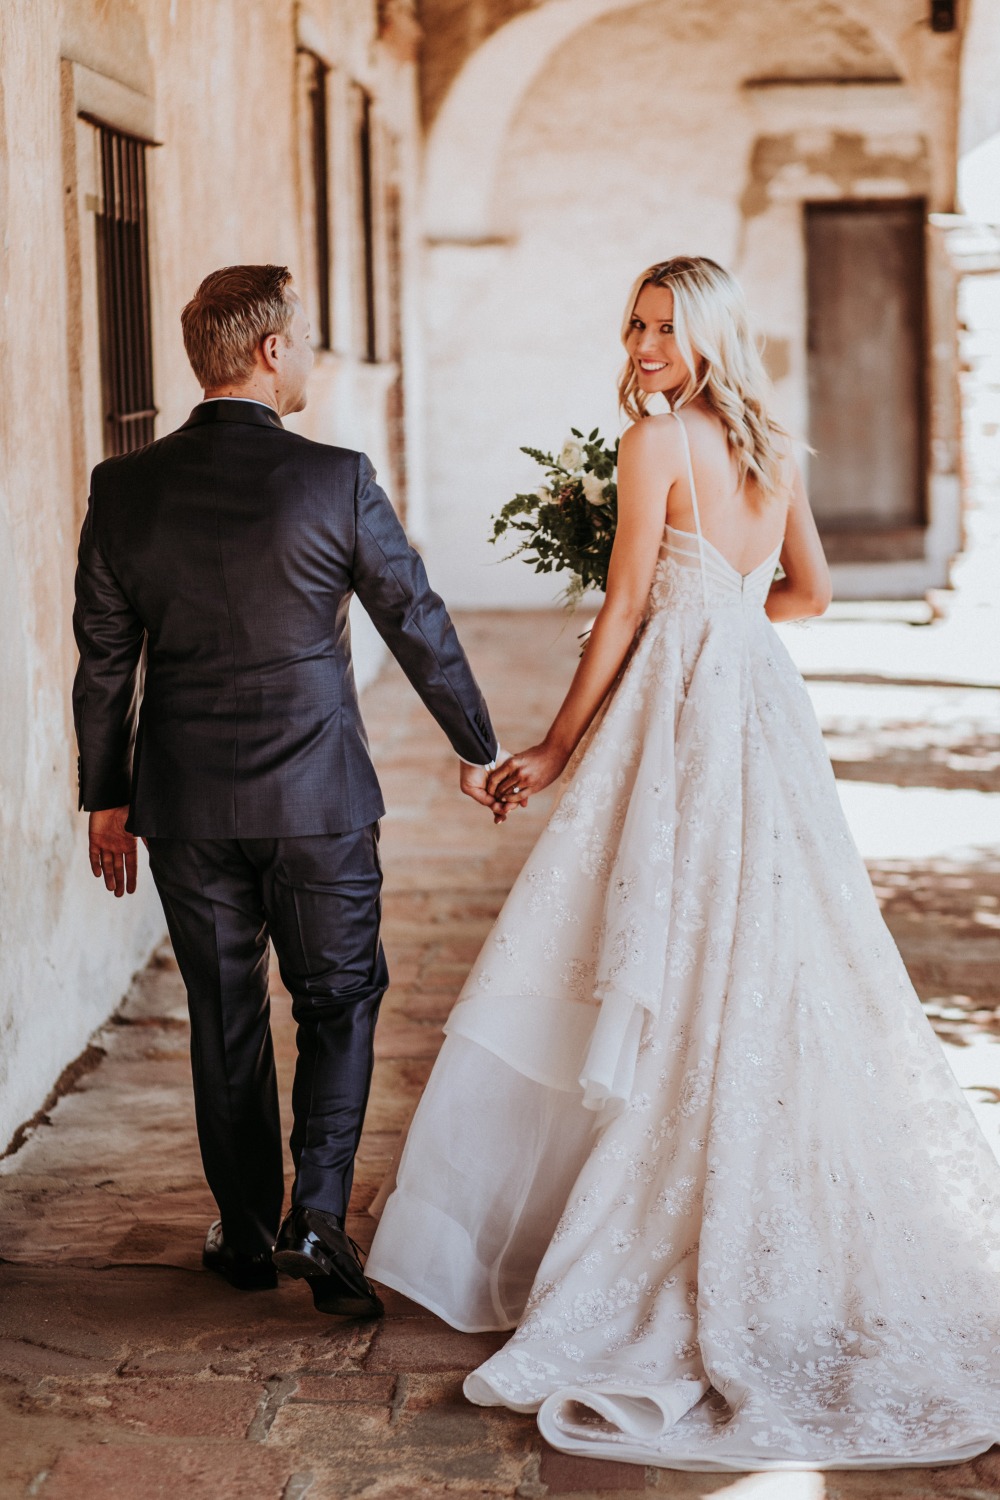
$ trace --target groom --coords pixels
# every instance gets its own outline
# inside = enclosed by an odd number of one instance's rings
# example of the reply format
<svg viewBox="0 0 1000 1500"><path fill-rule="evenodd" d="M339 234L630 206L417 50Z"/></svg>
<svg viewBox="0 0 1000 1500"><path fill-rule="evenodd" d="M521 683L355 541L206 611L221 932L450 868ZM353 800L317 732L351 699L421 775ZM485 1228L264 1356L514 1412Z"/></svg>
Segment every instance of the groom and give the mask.
<svg viewBox="0 0 1000 1500"><path fill-rule="evenodd" d="M377 1317L382 1307L343 1228L373 1065L373 1031L388 975L380 940L379 820L384 810L354 686L348 613L355 592L462 762L460 788L502 817L485 784L499 749L482 696L448 616L363 454L314 442L284 430L281 417L304 409L312 358L307 317L286 268L245 264L208 275L181 315L186 351L206 396L177 432L96 467L79 552L74 627L81 657L73 694L79 752L80 806L90 812L90 867L118 897L136 888L136 837L142 835L189 1000L196 1117L203 1164L222 1217L209 1231L203 1262L242 1289L276 1286L276 1268L308 1279L319 1311ZM269 1019L268 942L273 942L298 1029L291 1146L295 1169L290 1210L279 1224L284 1194L278 1103Z"/></svg>

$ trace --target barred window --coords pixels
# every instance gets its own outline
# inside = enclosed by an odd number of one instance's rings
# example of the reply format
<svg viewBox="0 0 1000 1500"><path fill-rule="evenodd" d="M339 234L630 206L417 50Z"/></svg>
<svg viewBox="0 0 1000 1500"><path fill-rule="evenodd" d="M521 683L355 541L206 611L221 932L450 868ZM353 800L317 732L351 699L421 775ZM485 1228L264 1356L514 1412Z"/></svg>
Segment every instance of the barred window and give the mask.
<svg viewBox="0 0 1000 1500"><path fill-rule="evenodd" d="M122 454L153 440L156 411L153 388L146 167L146 142L94 120L99 136L101 173L100 198L96 221L101 373L104 416L104 451L107 456Z"/></svg>
<svg viewBox="0 0 1000 1500"><path fill-rule="evenodd" d="M385 199L385 216L387 267L386 350L389 359L395 366L395 375L387 393L386 417L389 454L393 479L393 497L398 513L405 518L407 495L407 465L403 311L403 229L401 191L398 179L398 162L395 142L391 142L390 158L392 171L387 181Z"/></svg>
<svg viewBox="0 0 1000 1500"><path fill-rule="evenodd" d="M309 136L309 174L311 181L311 199L316 328L316 342L318 347L329 350L332 346L331 290L331 252L329 186L329 130L328 89L329 67L313 53L304 53L303 60L306 70L307 107Z"/></svg>
<svg viewBox="0 0 1000 1500"><path fill-rule="evenodd" d="M364 359L373 363L378 360L380 331L377 324L375 188L374 174L373 108L370 94L361 85L355 85L355 118L361 265L361 348Z"/></svg>

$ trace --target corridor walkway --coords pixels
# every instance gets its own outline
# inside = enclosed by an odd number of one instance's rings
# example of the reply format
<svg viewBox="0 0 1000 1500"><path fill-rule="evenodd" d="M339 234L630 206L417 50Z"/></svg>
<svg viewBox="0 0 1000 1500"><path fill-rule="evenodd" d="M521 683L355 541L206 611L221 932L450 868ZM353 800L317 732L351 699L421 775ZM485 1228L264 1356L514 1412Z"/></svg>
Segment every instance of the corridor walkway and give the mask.
<svg viewBox="0 0 1000 1500"><path fill-rule="evenodd" d="M460 1397L461 1376L499 1342L491 1336L461 1336L394 1294L382 1325L346 1324L315 1314L303 1286L285 1282L276 1293L242 1295L200 1269L198 1252L214 1209L201 1175L192 1116L184 996L173 958L162 950L0 1172L0 1500L209 1500L429 1500L433 1497L731 1496L733 1500L912 1500L933 1496L1000 1498L1000 1450L958 1468L850 1474L694 1475L567 1459L543 1449L532 1418L470 1407ZM797 638L829 733L850 816L915 979L993 1141L1000 1133L1000 813L1000 693L989 679L949 687L945 663L925 682L906 682L898 641L907 637L913 662L935 630L879 621L833 621ZM359 1163L350 1232L367 1244L373 1227L365 1212L439 1044L439 1027L546 812L542 801L497 830L486 813L458 795L446 744L392 665L365 697L365 712L389 807L384 827L385 939L393 981L380 1024L375 1086ZM528 744L548 720L576 660L576 624L556 615L480 615L459 622L505 743ZM283 1094L287 1101L294 1053L287 998L275 976L274 1012ZM843 672L838 642L850 637L850 660L865 662L867 677ZM879 643L891 637L894 686L880 672Z"/></svg>

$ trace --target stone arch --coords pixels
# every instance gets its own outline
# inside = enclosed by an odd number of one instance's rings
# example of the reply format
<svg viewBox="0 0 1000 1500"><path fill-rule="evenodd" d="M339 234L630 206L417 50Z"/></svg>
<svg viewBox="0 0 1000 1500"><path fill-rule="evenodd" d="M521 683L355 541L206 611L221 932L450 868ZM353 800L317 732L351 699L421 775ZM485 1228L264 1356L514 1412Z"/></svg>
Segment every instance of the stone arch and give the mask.
<svg viewBox="0 0 1000 1500"><path fill-rule="evenodd" d="M508 130L528 90L557 50L578 31L605 16L636 7L642 0L548 0L500 24L469 54L452 81L428 134L424 179L424 229L431 241L480 242L502 237L504 228L491 217L491 195ZM831 7L863 33L898 75L902 71L898 39L877 15L856 0L835 0Z"/></svg>
<svg viewBox="0 0 1000 1500"><path fill-rule="evenodd" d="M433 240L481 241L496 237L497 227L490 218L491 194L508 129L528 89L557 48L575 32L603 15L635 5L636 0L552 0L517 16L492 33L466 60L444 99L429 136L425 164L424 221L426 235Z"/></svg>

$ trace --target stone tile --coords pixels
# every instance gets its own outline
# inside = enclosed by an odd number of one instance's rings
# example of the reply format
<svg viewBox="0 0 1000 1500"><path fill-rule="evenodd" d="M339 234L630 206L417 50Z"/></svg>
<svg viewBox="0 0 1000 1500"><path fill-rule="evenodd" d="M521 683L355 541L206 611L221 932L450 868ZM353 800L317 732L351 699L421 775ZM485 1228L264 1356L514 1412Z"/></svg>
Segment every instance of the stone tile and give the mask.
<svg viewBox="0 0 1000 1500"><path fill-rule="evenodd" d="M297 1368L305 1373L327 1374L346 1374L363 1370L365 1358L375 1337L377 1325L372 1322L346 1323L342 1320L332 1318L323 1321L331 1325L312 1340L299 1345L300 1360Z"/></svg>
<svg viewBox="0 0 1000 1500"><path fill-rule="evenodd" d="M362 1404L372 1406L382 1403L390 1407L394 1401L396 1390L396 1375L366 1374L303 1375L298 1377L293 1395L288 1399L293 1402L306 1402Z"/></svg>
<svg viewBox="0 0 1000 1500"><path fill-rule="evenodd" d="M390 1403L377 1401L344 1403L287 1400L281 1407L267 1435L268 1447L290 1447L307 1451L314 1449L322 1453L356 1454L361 1457L379 1450L386 1441L392 1416Z"/></svg>
<svg viewBox="0 0 1000 1500"><path fill-rule="evenodd" d="M32 1339L0 1337L0 1377L21 1383L27 1383L53 1374L60 1375L86 1374L98 1370L112 1371L116 1365L115 1359L107 1354L91 1356L81 1352L69 1352Z"/></svg>
<svg viewBox="0 0 1000 1500"><path fill-rule="evenodd" d="M447 1493L514 1496L530 1457L532 1437L520 1430L511 1413L496 1414L471 1407L459 1398L422 1409L413 1416L396 1419L385 1405L284 1403L268 1435L267 1449L286 1448L294 1450L299 1469L320 1467L337 1478L337 1500L395 1492L433 1495L439 1486L447 1486Z"/></svg>
<svg viewBox="0 0 1000 1500"><path fill-rule="evenodd" d="M506 1340L509 1335L501 1333L464 1334L456 1331L440 1320L429 1315L420 1317L387 1320L379 1330L365 1362L365 1369L370 1372L383 1371L461 1371L463 1376L495 1352Z"/></svg>
<svg viewBox="0 0 1000 1500"><path fill-rule="evenodd" d="M47 1500L166 1500L220 1500L224 1497L237 1497L241 1500L280 1500L294 1466L292 1459L278 1452L262 1452L257 1446L243 1443L178 1445L174 1444L101 1444L74 1447L61 1454L48 1475L33 1492Z"/></svg>
<svg viewBox="0 0 1000 1500"><path fill-rule="evenodd" d="M265 1394L265 1387L258 1382L213 1379L191 1380L151 1374L145 1378L125 1377L86 1381L50 1378L39 1382L29 1399L33 1406L63 1417L78 1417L144 1434L188 1438L211 1437L243 1437Z"/></svg>
<svg viewBox="0 0 1000 1500"><path fill-rule="evenodd" d="M613 1491L621 1493L646 1492L646 1471L644 1466L582 1458L545 1449L541 1454L540 1479L550 1495L562 1495Z"/></svg>
<svg viewBox="0 0 1000 1500"><path fill-rule="evenodd" d="M476 1452L495 1455L496 1477L516 1475L519 1483L534 1469L534 1459L542 1445L534 1418L496 1407L477 1407L466 1401L460 1388L464 1369L459 1375L447 1376L422 1373L401 1376L396 1401L398 1416L396 1425L401 1441L415 1455L421 1455L425 1470L459 1478L481 1477L483 1469L470 1470L468 1463L436 1471L439 1450L453 1454Z"/></svg>

